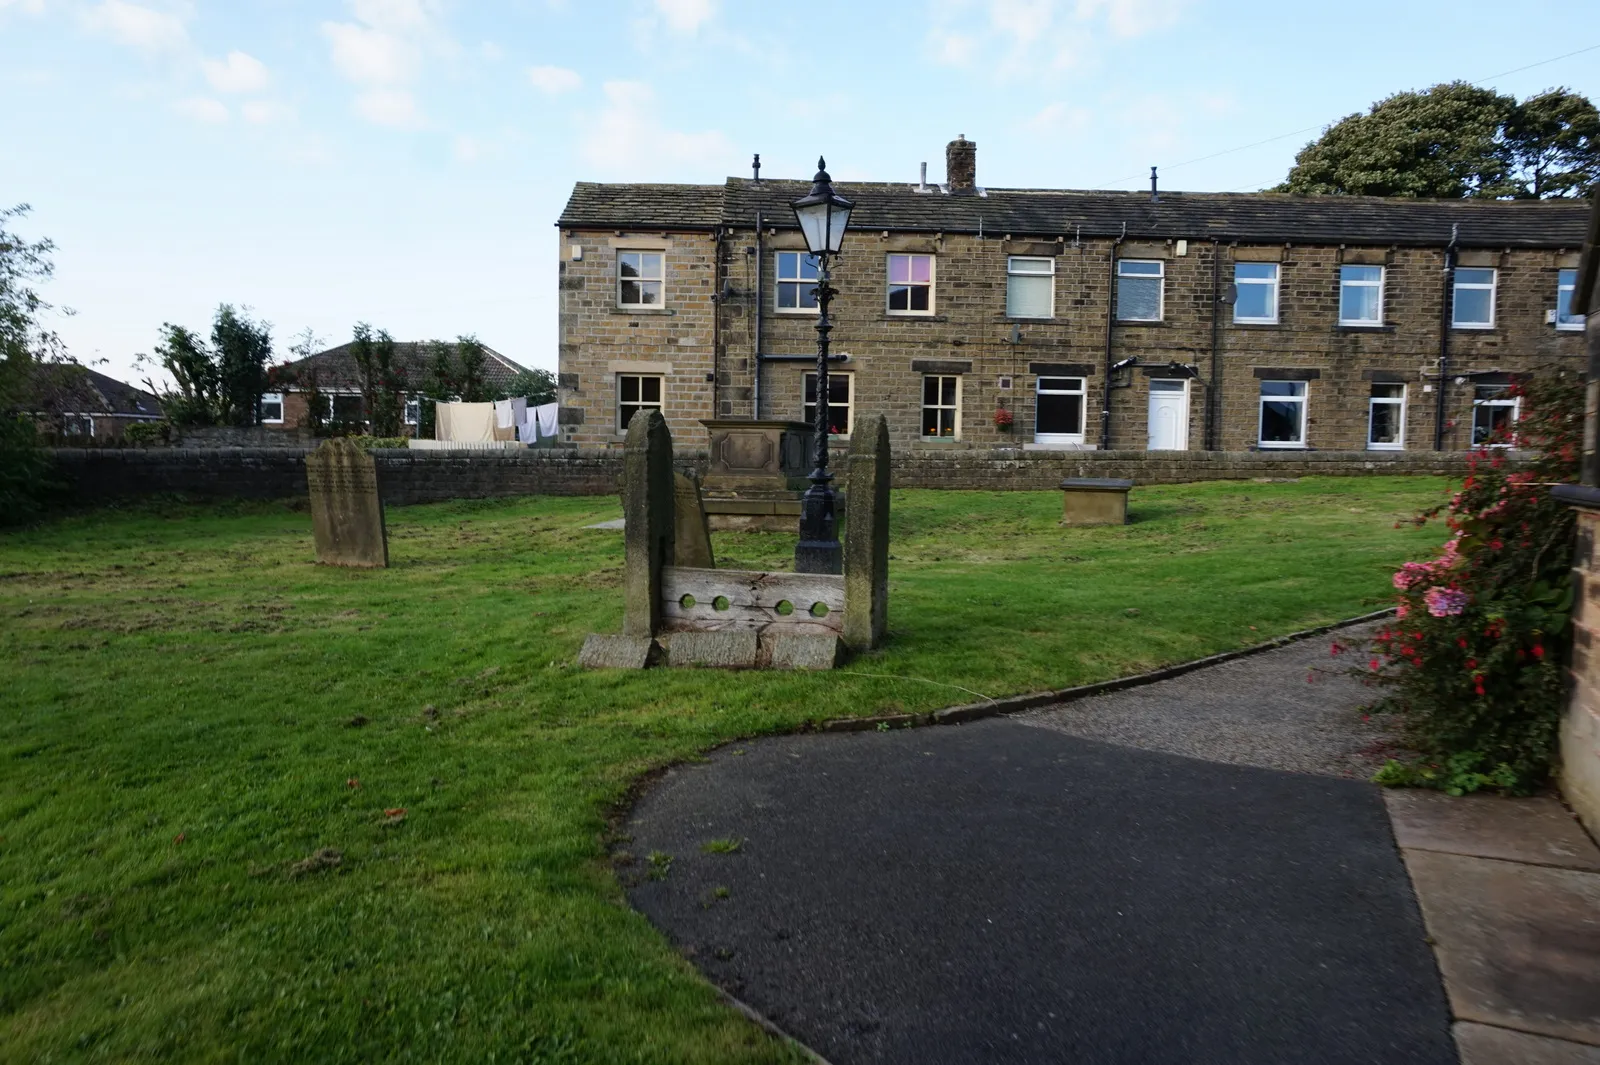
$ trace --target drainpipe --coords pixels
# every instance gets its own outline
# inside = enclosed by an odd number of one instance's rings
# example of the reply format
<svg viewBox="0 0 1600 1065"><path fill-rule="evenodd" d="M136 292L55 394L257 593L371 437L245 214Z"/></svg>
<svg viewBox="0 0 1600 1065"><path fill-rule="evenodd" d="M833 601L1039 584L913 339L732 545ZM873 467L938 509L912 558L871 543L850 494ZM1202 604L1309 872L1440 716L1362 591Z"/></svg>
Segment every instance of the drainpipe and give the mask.
<svg viewBox="0 0 1600 1065"><path fill-rule="evenodd" d="M1217 438L1216 413L1220 401L1218 395L1221 377L1220 356L1220 309L1222 305L1220 283L1220 239L1213 237L1213 278L1211 340L1211 372L1205 407L1205 449L1209 451L1219 450Z"/></svg>
<svg viewBox="0 0 1600 1065"><path fill-rule="evenodd" d="M726 267L725 262L726 240L728 232L719 225L714 232L715 247L712 309L713 313L712 360L712 403L711 407L713 418L720 417L719 397L720 369L722 358L722 315L723 303L722 294L725 290Z"/></svg>
<svg viewBox="0 0 1600 1065"><path fill-rule="evenodd" d="M1126 236L1126 225L1124 221L1120 235L1112 243L1109 255L1108 278L1108 297L1104 352L1105 374L1101 419L1100 450L1110 450L1111 428L1111 376L1113 372L1113 331L1116 313L1116 278L1118 249Z"/></svg>
<svg viewBox="0 0 1600 1065"><path fill-rule="evenodd" d="M755 316L754 331L753 379L752 394L752 416L754 420L761 420L760 398L761 394L761 369L763 357L763 263L764 259L763 242L763 213L758 210L755 215L756 237L756 258L754 312Z"/></svg>
<svg viewBox="0 0 1600 1065"><path fill-rule="evenodd" d="M1458 223L1452 225L1452 235L1445 251L1445 260L1440 325L1438 391L1436 398L1434 451L1444 451L1445 423L1448 409L1447 396L1450 374L1449 368L1453 289L1456 268L1459 227Z"/></svg>

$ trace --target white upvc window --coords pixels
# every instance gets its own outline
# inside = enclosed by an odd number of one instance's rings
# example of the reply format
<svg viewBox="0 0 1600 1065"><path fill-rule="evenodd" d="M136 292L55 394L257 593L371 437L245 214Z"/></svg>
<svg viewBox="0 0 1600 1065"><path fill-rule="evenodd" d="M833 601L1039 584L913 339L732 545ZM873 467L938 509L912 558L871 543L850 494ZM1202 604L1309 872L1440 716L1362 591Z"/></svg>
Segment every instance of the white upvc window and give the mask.
<svg viewBox="0 0 1600 1065"><path fill-rule="evenodd" d="M625 432L635 414L651 409L661 411L663 403L664 377L657 375L618 374L617 379L617 422L618 432Z"/></svg>
<svg viewBox="0 0 1600 1065"><path fill-rule="evenodd" d="M1258 445L1262 448L1303 448L1305 444L1307 385L1304 381L1280 381L1262 380L1260 384L1260 415Z"/></svg>
<svg viewBox="0 0 1600 1065"><path fill-rule="evenodd" d="M1577 269L1565 268L1558 271L1557 304L1555 314L1555 325L1558 330L1582 330L1585 326L1585 315L1573 314L1571 310L1576 288Z"/></svg>
<svg viewBox="0 0 1600 1065"><path fill-rule="evenodd" d="M1406 403L1406 385L1399 383L1374 383L1371 387L1369 402L1369 429L1367 445L1369 449L1382 450L1402 450L1404 446Z"/></svg>
<svg viewBox="0 0 1600 1065"><path fill-rule="evenodd" d="M282 393L264 393L260 398L258 405L259 421L263 424L276 425L284 423L284 398Z"/></svg>
<svg viewBox="0 0 1600 1065"><path fill-rule="evenodd" d="M67 414L62 417L62 431L64 436L71 437L93 438L95 431L93 415L84 414Z"/></svg>
<svg viewBox="0 0 1600 1065"><path fill-rule="evenodd" d="M1054 258L1011 256L1007 262L1007 316L1014 318L1032 318L1047 319L1053 317L1054 273Z"/></svg>
<svg viewBox="0 0 1600 1065"><path fill-rule="evenodd" d="M887 313L898 315L930 315L934 313L935 256L926 254L888 254L887 259Z"/></svg>
<svg viewBox="0 0 1600 1065"><path fill-rule="evenodd" d="M417 398L407 398L404 403L403 414L403 424L410 426L419 426L421 421L421 400Z"/></svg>
<svg viewBox="0 0 1600 1065"><path fill-rule="evenodd" d="M1083 444L1085 432L1086 379L1081 377L1038 377L1036 385L1036 415L1035 442L1045 444Z"/></svg>
<svg viewBox="0 0 1600 1065"><path fill-rule="evenodd" d="M815 314L819 309L816 294L819 270L816 257L807 252L789 251L780 251L775 254L776 282L775 308L778 313L798 313Z"/></svg>
<svg viewBox="0 0 1600 1065"><path fill-rule="evenodd" d="M1163 318L1164 300L1164 263L1159 260L1119 260L1117 264L1117 319L1121 321L1159 321Z"/></svg>
<svg viewBox="0 0 1600 1065"><path fill-rule="evenodd" d="M1510 395L1510 386L1506 384L1476 384L1474 390L1472 441L1473 446L1510 447L1515 444L1515 427L1520 411L1520 398Z"/></svg>
<svg viewBox="0 0 1600 1065"><path fill-rule="evenodd" d="M923 381L922 424L922 437L926 439L958 439L960 422L961 375L924 375Z"/></svg>
<svg viewBox="0 0 1600 1065"><path fill-rule="evenodd" d="M828 398L828 419L830 436L849 437L853 422L853 398L854 394L852 374L830 370L828 376L829 393ZM814 371L803 374L802 419L809 425L815 424L817 396L817 375Z"/></svg>
<svg viewBox="0 0 1600 1065"><path fill-rule="evenodd" d="M1235 264L1235 296L1233 318L1234 323L1257 324L1274 324L1278 323L1279 287L1279 263L1240 262Z"/></svg>
<svg viewBox="0 0 1600 1065"><path fill-rule="evenodd" d="M1339 324L1349 326L1378 326L1383 324L1383 288L1385 268L1381 266L1348 265L1340 267Z"/></svg>
<svg viewBox="0 0 1600 1065"><path fill-rule="evenodd" d="M618 282L618 307L628 309L655 309L664 306L664 253L645 251L618 251L617 256Z"/></svg>
<svg viewBox="0 0 1600 1065"><path fill-rule="evenodd" d="M1498 271L1492 268L1459 267L1455 270L1452 305L1452 327L1463 329L1492 329L1494 325L1495 300Z"/></svg>

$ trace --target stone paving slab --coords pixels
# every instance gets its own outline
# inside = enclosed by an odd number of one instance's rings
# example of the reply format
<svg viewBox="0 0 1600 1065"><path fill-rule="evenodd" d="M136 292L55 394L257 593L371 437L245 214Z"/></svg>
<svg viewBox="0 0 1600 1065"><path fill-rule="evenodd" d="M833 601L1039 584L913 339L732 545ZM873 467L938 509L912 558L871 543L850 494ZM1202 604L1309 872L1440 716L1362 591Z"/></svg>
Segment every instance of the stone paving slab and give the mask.
<svg viewBox="0 0 1600 1065"><path fill-rule="evenodd" d="M1454 1024L1454 1034L1463 1065L1600 1065L1600 1047L1593 1046L1468 1022Z"/></svg>
<svg viewBox="0 0 1600 1065"><path fill-rule="evenodd" d="M1414 849L1403 850L1455 1018L1600 1046L1600 874Z"/></svg>
<svg viewBox="0 0 1600 1065"><path fill-rule="evenodd" d="M1437 792L1409 789L1390 789L1385 791L1385 799L1400 847L1600 872L1600 849L1559 801L1550 796L1510 799L1488 794L1453 797Z"/></svg>

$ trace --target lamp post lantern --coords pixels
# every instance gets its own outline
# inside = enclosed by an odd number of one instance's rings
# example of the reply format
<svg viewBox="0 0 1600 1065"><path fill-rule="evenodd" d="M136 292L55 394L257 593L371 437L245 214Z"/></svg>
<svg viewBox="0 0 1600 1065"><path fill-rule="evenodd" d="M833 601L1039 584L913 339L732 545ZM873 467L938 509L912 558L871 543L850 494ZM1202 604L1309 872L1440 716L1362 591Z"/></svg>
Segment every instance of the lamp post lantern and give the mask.
<svg viewBox="0 0 1600 1065"><path fill-rule="evenodd" d="M815 400L815 466L810 476L811 484L802 497L802 511L795 560L795 572L837 574L842 571L842 549L836 531L835 496L828 467L829 407L829 337L832 327L829 315L830 302L836 291L830 284L829 256L839 252L854 203L835 193L821 157L810 193L791 204L810 252L817 260L818 345Z"/></svg>

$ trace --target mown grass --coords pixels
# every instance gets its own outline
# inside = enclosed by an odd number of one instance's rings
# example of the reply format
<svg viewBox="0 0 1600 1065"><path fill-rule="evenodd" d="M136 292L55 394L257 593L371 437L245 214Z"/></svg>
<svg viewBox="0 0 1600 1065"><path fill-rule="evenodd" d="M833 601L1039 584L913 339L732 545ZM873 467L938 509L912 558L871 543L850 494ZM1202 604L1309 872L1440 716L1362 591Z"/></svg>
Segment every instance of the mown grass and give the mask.
<svg viewBox="0 0 1600 1065"><path fill-rule="evenodd" d="M1128 527L1062 530L1057 493L895 492L890 645L834 674L578 671L572 664L585 633L620 628L621 534L582 527L618 515L615 500L539 498L391 510L391 569L366 573L313 566L308 515L276 504L99 512L0 537L0 1060L771 1062L793 1055L731 1012L624 900L604 856L605 813L643 772L726 740L844 715L923 710L989 696L1092 681L1210 653L1372 609L1393 567L1431 539L1394 521L1443 498L1443 480L1417 478L1194 485L1137 489ZM716 538L722 565L786 567L793 537L753 534Z"/></svg>

